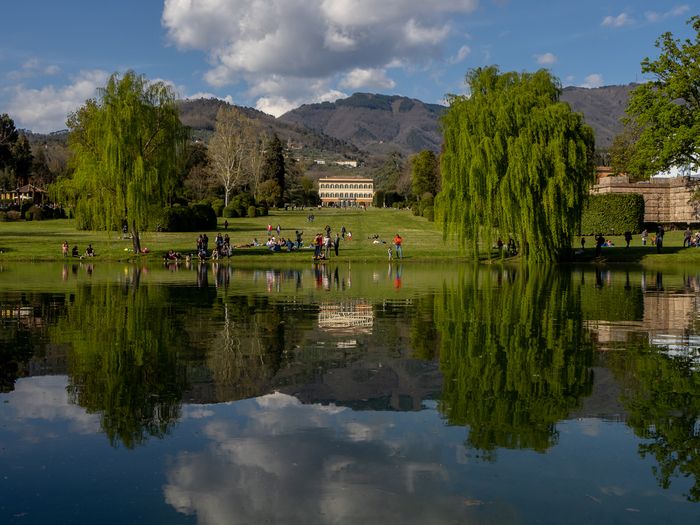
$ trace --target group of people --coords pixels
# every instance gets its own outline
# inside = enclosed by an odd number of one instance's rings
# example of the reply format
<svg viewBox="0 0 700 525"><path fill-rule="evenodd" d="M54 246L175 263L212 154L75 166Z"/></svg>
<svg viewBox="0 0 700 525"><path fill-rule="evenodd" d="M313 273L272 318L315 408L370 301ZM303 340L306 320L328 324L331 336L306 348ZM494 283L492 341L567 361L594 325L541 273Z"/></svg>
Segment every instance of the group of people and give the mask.
<svg viewBox="0 0 700 525"><path fill-rule="evenodd" d="M499 237L496 242L496 247L499 252L507 256L513 256L517 255L517 250L515 241L511 236L506 245L500 237Z"/></svg>
<svg viewBox="0 0 700 525"><path fill-rule="evenodd" d="M64 241L62 244L62 253L64 257L68 257L70 251L70 256L75 257L80 257L78 246L74 245L71 250L68 242ZM89 243L83 255L85 257L94 257L95 253L93 247Z"/></svg>

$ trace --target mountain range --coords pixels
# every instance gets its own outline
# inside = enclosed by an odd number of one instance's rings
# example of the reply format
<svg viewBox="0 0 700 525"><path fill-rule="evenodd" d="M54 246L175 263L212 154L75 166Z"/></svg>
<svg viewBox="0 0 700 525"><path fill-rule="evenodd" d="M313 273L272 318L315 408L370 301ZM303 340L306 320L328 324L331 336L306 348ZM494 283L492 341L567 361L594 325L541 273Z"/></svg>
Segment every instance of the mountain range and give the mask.
<svg viewBox="0 0 700 525"><path fill-rule="evenodd" d="M240 108L269 134L275 133L300 156L310 159L322 158L339 160L345 158L371 162L371 158L378 158L397 151L407 156L427 148L439 153L442 142L440 119L447 107L401 96L366 93L356 93L349 97L332 102L303 105L277 118L252 108ZM585 120L594 130L597 150L608 150L613 139L622 129L620 119L624 114L630 92L635 84L619 86L608 86L597 88L568 87L563 89L561 99L570 104L573 110L582 113ZM228 102L216 99L198 99L179 101L181 121L192 129L193 136L206 142L214 131L216 112ZM34 145L61 142L65 145L66 133L60 132L48 135L29 134L30 140Z"/></svg>

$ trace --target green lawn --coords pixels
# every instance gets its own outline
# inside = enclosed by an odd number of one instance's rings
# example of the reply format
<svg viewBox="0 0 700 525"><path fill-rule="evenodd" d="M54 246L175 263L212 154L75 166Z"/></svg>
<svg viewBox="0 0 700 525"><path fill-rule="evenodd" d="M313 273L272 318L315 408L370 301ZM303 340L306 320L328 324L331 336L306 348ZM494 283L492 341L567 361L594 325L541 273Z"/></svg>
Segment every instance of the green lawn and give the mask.
<svg viewBox="0 0 700 525"><path fill-rule="evenodd" d="M387 250L396 232L404 238L404 256L407 261L456 260L471 260L461 253L455 240L443 241L442 233L435 224L404 210L371 208L364 211L357 209L311 209L303 211L272 211L268 217L228 219L229 227L224 231L223 219L219 219L218 231L229 234L232 244L249 244L256 238L263 243L267 238L267 224L282 226L281 236L295 238L295 230L304 231L303 238L307 246L328 223L335 234L344 225L353 238L340 243L340 259L355 261L378 261L387 259ZM95 249L98 260L123 261L134 257L130 239L124 239L116 232L77 231L72 220L38 221L0 222L0 261L49 261L62 259L61 245L65 239L70 246L77 245L81 255L89 242ZM668 231L666 236L662 255L657 254L654 245L641 246L639 235L635 236L628 250L621 235L610 237L615 246L603 249L601 258L595 259L594 239L587 236L585 252L574 257L577 262L612 263L639 263L650 266L700 263L700 248L682 248L683 231ZM148 260L160 260L169 249L186 254L195 252L197 235L207 233L213 246L216 231L200 232L143 232L141 245L148 248L150 253L138 257ZM310 251L272 253L265 248L243 248L234 251L231 260L251 262L275 260L275 264L307 261L311 258ZM378 235L386 244L373 244L372 235ZM306 221L309 213L316 215L313 222Z"/></svg>
<svg viewBox="0 0 700 525"><path fill-rule="evenodd" d="M340 258L362 261L384 260L388 258L387 250L395 234L399 233L403 237L404 257L408 260L430 260L436 258L451 258L458 255L458 247L454 241L443 242L441 231L434 224L405 210L371 209L365 210L312 209L303 211L273 211L266 217L228 219L229 225L226 231L223 225L224 219L219 219L218 231L229 234L232 245L252 243L254 237L263 242L267 240L267 225L281 226L281 237L295 238L295 230L303 231L304 245L309 245L317 232L322 232L326 225L331 225L333 236L343 225L353 238L340 243ZM0 260L48 261L61 259L61 245L65 239L70 246L77 245L81 255L90 242L97 253L96 260L126 260L133 257L131 240L124 239L116 232L76 231L73 220L48 220L50 221L0 222ZM212 247L216 231L198 232L143 232L141 244L151 252L144 258L158 260L170 249L185 254L196 252L196 239L200 233L207 233ZM265 248L243 248L235 251L232 260L255 260L275 258L276 262L306 260L310 258L310 251L272 253ZM386 244L374 244L370 238L377 234ZM310 212L316 216L313 222L306 220Z"/></svg>

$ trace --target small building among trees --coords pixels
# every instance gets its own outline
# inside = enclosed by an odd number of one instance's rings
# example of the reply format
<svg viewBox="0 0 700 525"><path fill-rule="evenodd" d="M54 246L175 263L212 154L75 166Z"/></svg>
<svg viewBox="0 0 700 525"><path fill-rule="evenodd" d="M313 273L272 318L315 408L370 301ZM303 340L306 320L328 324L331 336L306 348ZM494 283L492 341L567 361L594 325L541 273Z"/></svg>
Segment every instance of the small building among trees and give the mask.
<svg viewBox="0 0 700 525"><path fill-rule="evenodd" d="M324 178L319 179L319 195L322 206L336 206L340 207L355 206L371 206L373 201L374 193L374 180L366 178L338 177Z"/></svg>

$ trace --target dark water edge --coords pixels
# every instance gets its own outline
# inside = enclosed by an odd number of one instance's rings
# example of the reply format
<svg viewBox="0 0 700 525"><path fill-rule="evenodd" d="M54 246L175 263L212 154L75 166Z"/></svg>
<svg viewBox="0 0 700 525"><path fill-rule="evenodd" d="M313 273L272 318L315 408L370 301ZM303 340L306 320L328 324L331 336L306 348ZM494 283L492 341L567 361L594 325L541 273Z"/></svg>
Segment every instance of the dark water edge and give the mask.
<svg viewBox="0 0 700 525"><path fill-rule="evenodd" d="M215 265L135 267L126 265L17 264L0 268L0 521L11 523L163 522L230 523L462 523L688 523L700 519L700 405L698 275L687 271L651 272L634 269L565 268L537 271L515 268L380 264L265 269Z"/></svg>

